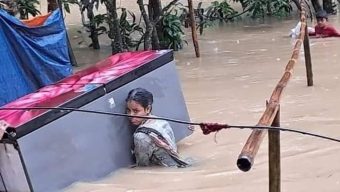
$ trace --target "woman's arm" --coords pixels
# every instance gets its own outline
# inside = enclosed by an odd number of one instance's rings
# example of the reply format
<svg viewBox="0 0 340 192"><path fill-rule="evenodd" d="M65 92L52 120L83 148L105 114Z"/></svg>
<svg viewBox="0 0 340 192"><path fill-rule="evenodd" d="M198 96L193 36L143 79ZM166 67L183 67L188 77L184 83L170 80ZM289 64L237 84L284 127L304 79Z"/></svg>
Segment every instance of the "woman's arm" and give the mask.
<svg viewBox="0 0 340 192"><path fill-rule="evenodd" d="M150 160L155 149L155 146L151 138L146 134L137 132L137 133L134 134L134 151L136 159L136 164L139 166L148 166L151 164L151 160Z"/></svg>

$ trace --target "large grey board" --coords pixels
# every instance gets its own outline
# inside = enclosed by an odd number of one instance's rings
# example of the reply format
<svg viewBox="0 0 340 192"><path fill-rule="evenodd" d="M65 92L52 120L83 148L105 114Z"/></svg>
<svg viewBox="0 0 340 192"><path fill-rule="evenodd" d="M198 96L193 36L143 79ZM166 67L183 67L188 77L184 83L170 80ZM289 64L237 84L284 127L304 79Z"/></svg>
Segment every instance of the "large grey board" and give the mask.
<svg viewBox="0 0 340 192"><path fill-rule="evenodd" d="M26 192L30 190L28 184L22 163L21 162L20 156L17 149L15 149L14 145L9 143L0 143L0 174L1 178L0 191L17 192Z"/></svg>
<svg viewBox="0 0 340 192"><path fill-rule="evenodd" d="M64 116L23 137L18 139L18 142L27 171L30 180L34 191L50 192L55 191L59 191L72 183L76 181L92 181L100 178L121 167L127 166L132 163L132 159L130 151L132 130L129 126L127 119L123 117L117 117L77 112L72 112ZM147 89L154 94L154 101L153 111L155 115L162 116L184 120L189 120L188 114L178 78L174 62L171 62L121 87L82 107L80 109L95 110L109 112L125 112L125 98L130 90L137 87L142 87ZM172 123L176 139L178 140L190 134L190 132L185 125L176 124Z"/></svg>

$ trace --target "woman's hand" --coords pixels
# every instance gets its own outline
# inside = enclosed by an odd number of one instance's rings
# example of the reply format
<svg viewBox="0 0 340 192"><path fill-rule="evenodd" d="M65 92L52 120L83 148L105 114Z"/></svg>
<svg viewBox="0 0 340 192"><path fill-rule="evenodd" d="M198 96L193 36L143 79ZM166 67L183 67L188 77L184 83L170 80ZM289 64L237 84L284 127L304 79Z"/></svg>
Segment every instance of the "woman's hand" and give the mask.
<svg viewBox="0 0 340 192"><path fill-rule="evenodd" d="M6 131L6 130L9 126L9 125L6 121L2 120L0 122L0 139L1 139L3 135Z"/></svg>

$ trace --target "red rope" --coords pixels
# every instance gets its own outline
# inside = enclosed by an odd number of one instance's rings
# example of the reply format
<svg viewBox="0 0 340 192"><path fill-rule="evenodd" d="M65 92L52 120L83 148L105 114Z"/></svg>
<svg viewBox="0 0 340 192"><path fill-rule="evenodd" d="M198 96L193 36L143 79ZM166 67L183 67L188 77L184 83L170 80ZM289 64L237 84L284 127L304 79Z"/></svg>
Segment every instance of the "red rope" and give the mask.
<svg viewBox="0 0 340 192"><path fill-rule="evenodd" d="M223 129L225 129L231 127L227 124L211 123L200 123L199 125L202 130L204 135L207 135L213 132L217 132Z"/></svg>

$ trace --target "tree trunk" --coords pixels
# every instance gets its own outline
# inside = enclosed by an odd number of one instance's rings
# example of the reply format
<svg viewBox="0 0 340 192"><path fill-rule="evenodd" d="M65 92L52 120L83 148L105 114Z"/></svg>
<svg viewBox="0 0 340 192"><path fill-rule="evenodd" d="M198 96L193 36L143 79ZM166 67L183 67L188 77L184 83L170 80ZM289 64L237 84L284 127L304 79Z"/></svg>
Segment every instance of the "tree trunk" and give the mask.
<svg viewBox="0 0 340 192"><path fill-rule="evenodd" d="M154 28L152 23L151 23L150 19L147 14L144 5L143 0L137 0L137 2L139 6L141 13L142 16L146 26L146 30L144 36L144 50L150 50L151 48L152 43L151 38L152 33L153 29Z"/></svg>
<svg viewBox="0 0 340 192"><path fill-rule="evenodd" d="M196 24L194 10L193 6L193 2L192 0L188 0L188 4L190 19L191 26L192 38L195 50L196 57L200 57L199 45L198 42L197 37Z"/></svg>
<svg viewBox="0 0 340 192"><path fill-rule="evenodd" d="M123 46L122 39L120 31L120 25L118 19L117 11L116 6L116 0L106 0L105 3L109 20L109 38L111 39L112 43L111 42L112 50L112 54L117 54L115 53L123 52Z"/></svg>
<svg viewBox="0 0 340 192"><path fill-rule="evenodd" d="M160 50L160 43L158 34L157 27L155 26L153 27L152 36L152 49L155 50Z"/></svg>
<svg viewBox="0 0 340 192"><path fill-rule="evenodd" d="M295 6L296 4L297 9L301 11L301 6L299 0L292 0L292 2L294 2Z"/></svg>
<svg viewBox="0 0 340 192"><path fill-rule="evenodd" d="M317 12L319 11L322 10L321 4L320 4L319 0L311 0L313 7L316 13Z"/></svg>
<svg viewBox="0 0 340 192"><path fill-rule="evenodd" d="M58 5L57 0L47 0L47 6L48 4L47 9L48 10L46 11L51 12L57 9L58 7Z"/></svg>
<svg viewBox="0 0 340 192"><path fill-rule="evenodd" d="M240 4L241 4L243 10L245 10L248 6L247 0L240 0Z"/></svg>
<svg viewBox="0 0 340 192"><path fill-rule="evenodd" d="M150 21L154 21L156 18L160 17L162 9L161 6L161 2L158 0L149 0L148 9L149 13L149 17ZM159 50L160 48L159 36L160 38L162 34L162 27L161 23L158 23L153 26L152 37L152 49L155 50Z"/></svg>
<svg viewBox="0 0 340 192"><path fill-rule="evenodd" d="M22 9L21 9L19 13L20 15L20 19L23 20L28 19L28 12Z"/></svg>
<svg viewBox="0 0 340 192"><path fill-rule="evenodd" d="M90 22L89 26L90 32L90 36L92 43L93 50L94 49L100 49L100 46L98 38L98 34L96 30L96 26L94 20L94 14L93 12L94 4L93 0L92 0L87 8L87 16Z"/></svg>
<svg viewBox="0 0 340 192"><path fill-rule="evenodd" d="M172 0L169 4L162 9L161 12L160 16L156 17L158 16L154 15L156 16L153 22L155 24L156 24L161 20L162 20L164 13L165 13L173 6L180 1L178 0Z"/></svg>
<svg viewBox="0 0 340 192"><path fill-rule="evenodd" d="M334 14L335 12L334 8L333 10L333 5L332 0L323 0L323 9L329 14Z"/></svg>
<svg viewBox="0 0 340 192"><path fill-rule="evenodd" d="M162 5L160 0L154 0L155 4L153 7L154 7L154 17L153 19L155 20L160 17L161 17L162 13ZM163 24L161 22L157 22L156 24L155 22L158 38L158 42L159 40L159 39L163 39Z"/></svg>
<svg viewBox="0 0 340 192"><path fill-rule="evenodd" d="M129 49L126 39L127 41L127 32L126 34L127 30L123 29L121 29L121 33L123 48L124 50L129 51ZM121 12L121 16L119 20L123 19L123 20L127 18L121 18L125 16L122 15L127 15L127 11L126 8L121 8L122 14Z"/></svg>
<svg viewBox="0 0 340 192"><path fill-rule="evenodd" d="M163 14L167 12L170 8L178 2L180 1L178 0L172 0L167 6L162 9L158 8L161 6L160 0L153 0L152 3L155 3L155 8L156 6L154 13L152 17L149 17L144 6L144 4L143 0L137 0L137 3L139 6L141 13L142 16L146 26L146 30L144 34L144 49L146 50L150 50L152 45L152 36L156 37L155 38L155 43L157 40L156 33L153 33L154 28L162 18ZM150 18L153 18L151 21ZM162 29L159 30L162 31ZM159 32L158 30L157 34ZM159 11L159 15L158 13Z"/></svg>
<svg viewBox="0 0 340 192"><path fill-rule="evenodd" d="M267 14L268 16L272 16L273 14L273 13L271 5L271 1L267 1Z"/></svg>

